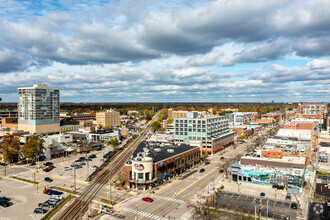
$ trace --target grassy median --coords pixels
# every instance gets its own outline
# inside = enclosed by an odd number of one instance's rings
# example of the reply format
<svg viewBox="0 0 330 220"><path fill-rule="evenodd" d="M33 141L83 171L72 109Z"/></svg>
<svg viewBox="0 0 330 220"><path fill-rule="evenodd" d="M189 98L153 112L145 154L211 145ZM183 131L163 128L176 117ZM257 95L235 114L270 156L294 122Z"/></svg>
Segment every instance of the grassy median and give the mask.
<svg viewBox="0 0 330 220"><path fill-rule="evenodd" d="M11 178L22 181L34 184L39 184L39 182L26 179L15 176L11 176L13 177L9 177Z"/></svg>

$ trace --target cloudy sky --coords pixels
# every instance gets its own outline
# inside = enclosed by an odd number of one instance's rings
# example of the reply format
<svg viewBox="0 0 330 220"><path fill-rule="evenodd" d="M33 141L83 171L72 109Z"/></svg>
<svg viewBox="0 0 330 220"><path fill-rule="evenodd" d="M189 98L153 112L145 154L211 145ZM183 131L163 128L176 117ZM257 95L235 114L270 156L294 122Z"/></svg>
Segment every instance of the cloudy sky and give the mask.
<svg viewBox="0 0 330 220"><path fill-rule="evenodd" d="M220 0L216 1L172 0L129 0L115 1L101 0L97 1L83 0L45 0L41 1L25 0L0 0L0 96L4 102L15 102L17 98L17 88L31 86L36 83L47 83L50 87L61 88L61 102L153 102L268 102L273 100L277 102L315 101L328 102L330 98L330 0L304 0Z"/></svg>

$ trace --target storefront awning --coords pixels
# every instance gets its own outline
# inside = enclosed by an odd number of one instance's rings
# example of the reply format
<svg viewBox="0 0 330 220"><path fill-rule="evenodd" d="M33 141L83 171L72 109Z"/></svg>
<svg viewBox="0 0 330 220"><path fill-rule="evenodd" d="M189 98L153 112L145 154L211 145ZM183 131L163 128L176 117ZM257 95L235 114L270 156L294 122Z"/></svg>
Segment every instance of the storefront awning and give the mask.
<svg viewBox="0 0 330 220"><path fill-rule="evenodd" d="M165 174L168 176L170 176L170 173Z"/></svg>
<svg viewBox="0 0 330 220"><path fill-rule="evenodd" d="M162 175L163 178L166 178L166 175Z"/></svg>

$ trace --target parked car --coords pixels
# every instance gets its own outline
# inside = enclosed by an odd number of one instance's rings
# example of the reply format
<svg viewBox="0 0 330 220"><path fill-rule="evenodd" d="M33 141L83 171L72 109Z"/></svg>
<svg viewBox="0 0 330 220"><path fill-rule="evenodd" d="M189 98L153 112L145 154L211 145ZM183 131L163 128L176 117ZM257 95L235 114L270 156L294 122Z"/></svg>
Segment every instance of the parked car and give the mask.
<svg viewBox="0 0 330 220"><path fill-rule="evenodd" d="M55 190L49 190L45 193L48 195L52 195L54 191Z"/></svg>
<svg viewBox="0 0 330 220"><path fill-rule="evenodd" d="M260 195L261 197L265 197L265 193L263 192L261 192Z"/></svg>
<svg viewBox="0 0 330 220"><path fill-rule="evenodd" d="M43 214L47 212L47 210L42 208L36 208L34 211L34 213L37 213L35 214L39 213Z"/></svg>
<svg viewBox="0 0 330 220"><path fill-rule="evenodd" d="M38 207L49 207L53 205L51 205L46 201L47 202L40 203L39 202Z"/></svg>
<svg viewBox="0 0 330 220"><path fill-rule="evenodd" d="M153 202L153 199L149 197L145 197L141 199L144 201L149 202Z"/></svg>
<svg viewBox="0 0 330 220"><path fill-rule="evenodd" d="M90 158L96 158L96 155L95 154L91 154L87 157Z"/></svg>
<svg viewBox="0 0 330 220"><path fill-rule="evenodd" d="M224 157L220 157L220 160L224 160L225 158Z"/></svg>
<svg viewBox="0 0 330 220"><path fill-rule="evenodd" d="M48 182L53 182L53 179L49 178L50 177L45 177L45 179L44 180Z"/></svg>
<svg viewBox="0 0 330 220"><path fill-rule="evenodd" d="M206 170L202 168L201 170L200 168L200 173L206 172L204 171Z"/></svg>
<svg viewBox="0 0 330 220"><path fill-rule="evenodd" d="M64 167L65 172L66 171L71 170L73 169L70 167Z"/></svg>
<svg viewBox="0 0 330 220"><path fill-rule="evenodd" d="M30 166L35 166L36 164L37 163L33 162L28 165Z"/></svg>
<svg viewBox="0 0 330 220"><path fill-rule="evenodd" d="M87 162L83 161L78 164L82 165L86 165L86 163Z"/></svg>
<svg viewBox="0 0 330 220"><path fill-rule="evenodd" d="M48 200L46 201L49 205L54 206L58 203L58 200Z"/></svg>
<svg viewBox="0 0 330 220"><path fill-rule="evenodd" d="M225 170L221 169L220 168L219 173L223 173L224 171Z"/></svg>
<svg viewBox="0 0 330 220"><path fill-rule="evenodd" d="M83 157L79 157L80 162L81 161L83 161L87 158Z"/></svg>
<svg viewBox="0 0 330 220"><path fill-rule="evenodd" d="M57 195L58 196L63 194L63 192L53 190L52 194L50 195Z"/></svg>
<svg viewBox="0 0 330 220"><path fill-rule="evenodd" d="M297 209L297 204L295 203L291 203L291 208L293 209Z"/></svg>
<svg viewBox="0 0 330 220"><path fill-rule="evenodd" d="M288 192L285 198L285 201L291 201L291 194L289 193Z"/></svg>
<svg viewBox="0 0 330 220"><path fill-rule="evenodd" d="M63 197L59 195L54 195L54 193L51 197L51 200L53 198L58 200L62 200L63 198Z"/></svg>
<svg viewBox="0 0 330 220"><path fill-rule="evenodd" d="M0 205L4 207L9 207L10 205L10 203L6 200L0 200Z"/></svg>
<svg viewBox="0 0 330 220"><path fill-rule="evenodd" d="M206 163L205 161L205 165L209 165L210 163L208 160Z"/></svg>
<svg viewBox="0 0 330 220"><path fill-rule="evenodd" d="M47 162L43 164L46 166L50 166L54 164L51 162Z"/></svg>
<svg viewBox="0 0 330 220"><path fill-rule="evenodd" d="M47 189L43 191L43 194L47 194L49 190L50 192L50 189L49 189Z"/></svg>
<svg viewBox="0 0 330 220"><path fill-rule="evenodd" d="M95 165L94 165L93 164L90 168L94 170L95 170L99 167Z"/></svg>

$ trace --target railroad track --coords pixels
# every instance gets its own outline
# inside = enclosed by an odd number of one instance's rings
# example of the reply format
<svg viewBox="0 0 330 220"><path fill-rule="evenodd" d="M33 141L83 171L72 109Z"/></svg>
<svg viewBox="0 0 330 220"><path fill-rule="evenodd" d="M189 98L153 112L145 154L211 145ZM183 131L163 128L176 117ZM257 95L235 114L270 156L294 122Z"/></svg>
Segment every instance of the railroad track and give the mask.
<svg viewBox="0 0 330 220"><path fill-rule="evenodd" d="M148 134L151 129L151 123L157 120L159 112L157 112L153 118L148 124L146 129L135 139L116 157L100 172L98 174L92 182L85 188L80 197L79 197L65 210L63 212L58 219L63 220L72 220L81 219L84 214L87 210L89 205L96 196L101 189L110 181L110 178L114 176L126 162L133 153L141 141L145 139L146 134Z"/></svg>

